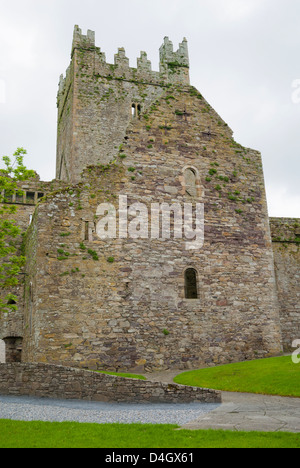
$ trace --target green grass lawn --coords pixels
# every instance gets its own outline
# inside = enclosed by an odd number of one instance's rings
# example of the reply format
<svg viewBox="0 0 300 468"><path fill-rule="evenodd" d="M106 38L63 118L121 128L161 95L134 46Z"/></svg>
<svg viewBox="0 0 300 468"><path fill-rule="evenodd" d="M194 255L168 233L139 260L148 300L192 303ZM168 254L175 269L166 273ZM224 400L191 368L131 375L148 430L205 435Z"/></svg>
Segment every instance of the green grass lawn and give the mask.
<svg viewBox="0 0 300 468"><path fill-rule="evenodd" d="M5 420L0 420L0 448L112 448L116 449L135 448L234 448L300 448L300 434L282 433L239 432L204 430L189 431L185 430L176 430L177 426L172 425L110 424L57 423L43 422L24 422Z"/></svg>
<svg viewBox="0 0 300 468"><path fill-rule="evenodd" d="M296 397L300 397L300 364L294 364L290 356L273 358L258 360L226 365L186 372L175 377L174 382L185 385L209 388L226 391L286 396Z"/></svg>

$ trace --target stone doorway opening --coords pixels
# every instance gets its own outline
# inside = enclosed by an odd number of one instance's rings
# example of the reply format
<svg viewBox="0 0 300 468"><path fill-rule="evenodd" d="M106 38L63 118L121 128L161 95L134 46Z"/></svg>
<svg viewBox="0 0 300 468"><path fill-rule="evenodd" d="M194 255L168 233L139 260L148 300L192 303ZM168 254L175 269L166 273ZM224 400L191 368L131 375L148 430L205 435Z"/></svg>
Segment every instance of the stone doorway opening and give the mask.
<svg viewBox="0 0 300 468"><path fill-rule="evenodd" d="M19 337L7 337L2 340L4 342L5 348L5 354L4 352L5 358L5 363L16 363L21 362L22 354L22 348L23 338Z"/></svg>

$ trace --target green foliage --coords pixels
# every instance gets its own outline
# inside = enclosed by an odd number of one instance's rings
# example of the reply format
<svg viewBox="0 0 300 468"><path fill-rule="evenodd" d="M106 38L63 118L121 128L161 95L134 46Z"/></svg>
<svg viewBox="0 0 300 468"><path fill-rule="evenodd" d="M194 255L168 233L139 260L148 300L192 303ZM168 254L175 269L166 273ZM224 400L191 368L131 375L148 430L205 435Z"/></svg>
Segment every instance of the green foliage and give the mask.
<svg viewBox="0 0 300 468"><path fill-rule="evenodd" d="M160 124L159 129L164 130L171 130L172 128L172 126L168 125L161 125Z"/></svg>
<svg viewBox="0 0 300 468"><path fill-rule="evenodd" d="M16 189L16 182L21 181L25 181L31 178L35 177L35 172L32 170L28 170L24 164L24 157L28 152L23 148L18 148L13 155L14 160L7 156L4 156L2 159L6 167L5 169L0 170L1 177L0 178L0 183L3 183L2 177L7 177L11 179L11 188ZM6 184L3 188L7 188Z"/></svg>
<svg viewBox="0 0 300 468"><path fill-rule="evenodd" d="M171 73L173 73L177 71L178 69L183 68L188 68L188 66L184 64L179 63L178 61L173 61L175 62L171 62L167 63L168 68Z"/></svg>
<svg viewBox="0 0 300 468"><path fill-rule="evenodd" d="M7 156L3 156L4 169L0 169L0 257L1 261L0 268L0 312L7 312L18 309L13 302L16 302L16 297L6 291L17 286L19 282L19 275L21 270L25 263L25 257L19 253L16 241L21 234L21 230L17 225L13 217L17 210L16 206L3 203L9 197L18 190L17 183L35 177L35 172L26 168L24 164L24 157L28 152L23 148L18 148L13 155L12 159Z"/></svg>
<svg viewBox="0 0 300 468"><path fill-rule="evenodd" d="M99 259L97 252L93 251L95 250L89 249L88 250L89 255L91 255L94 261L98 261Z"/></svg>
<svg viewBox="0 0 300 468"><path fill-rule="evenodd" d="M213 168L209 170L209 173L211 176L216 174L217 172L217 170Z"/></svg>
<svg viewBox="0 0 300 468"><path fill-rule="evenodd" d="M191 96L195 96L200 100L204 99L203 98L203 97L196 88L192 87L190 90L190 94Z"/></svg>

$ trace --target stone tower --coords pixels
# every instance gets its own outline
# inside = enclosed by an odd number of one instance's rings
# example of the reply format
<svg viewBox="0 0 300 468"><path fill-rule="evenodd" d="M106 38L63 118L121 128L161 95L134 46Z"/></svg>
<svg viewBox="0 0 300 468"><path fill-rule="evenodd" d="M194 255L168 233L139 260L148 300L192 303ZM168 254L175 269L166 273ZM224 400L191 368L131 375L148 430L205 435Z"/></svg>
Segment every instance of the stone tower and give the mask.
<svg viewBox="0 0 300 468"><path fill-rule="evenodd" d="M138 117L142 114L146 115L152 103L161 96L168 87L173 84L184 86L189 86L189 63L187 43L186 38L179 46L179 50L174 53L172 42L166 37L160 49L160 72L154 72L145 52L141 52L140 58L137 59L137 68L129 68L129 60L126 56L124 48L120 48L115 56L114 64L107 64L105 55L95 44L95 33L89 30L85 36L76 25L72 47L71 62L65 77L61 76L58 95L58 125L56 179L74 182L80 181L81 173L86 166L91 165L108 164L115 155L116 150L123 141L128 126L134 114Z"/></svg>

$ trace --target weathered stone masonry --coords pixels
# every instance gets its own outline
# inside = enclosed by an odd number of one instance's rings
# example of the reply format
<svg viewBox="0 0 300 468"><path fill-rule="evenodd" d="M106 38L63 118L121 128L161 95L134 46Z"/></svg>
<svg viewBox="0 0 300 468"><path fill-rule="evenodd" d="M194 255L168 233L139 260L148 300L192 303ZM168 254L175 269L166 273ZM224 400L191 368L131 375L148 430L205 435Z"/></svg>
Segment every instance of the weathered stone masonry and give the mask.
<svg viewBox="0 0 300 468"><path fill-rule="evenodd" d="M282 341L287 347L299 324L299 288L296 279L299 272L298 251L281 261L276 241L272 243L260 153L236 143L231 130L197 90L189 84L189 62L186 39L175 53L168 37L160 50L160 72L153 71L145 53L141 53L136 69L130 67L123 48L118 50L114 64L107 64L103 52L95 46L94 34L90 32L85 36L75 27L71 63L65 78L61 77L58 96L57 184L37 206L25 239L27 260L24 290L24 306L20 311L19 334L23 339L22 361L55 364L92 369L129 370L141 371L179 367L183 369L275 355L282 351ZM128 207L136 202L143 203L151 214L151 203L168 204L203 203L205 210L205 243L200 250L186 250L185 239L116 238L103 241L97 235L98 205L110 202L118 211L119 195L127 195ZM193 299L186 295L186 271L192 271L195 279ZM291 263L294 275L286 274ZM298 248L296 236L293 249Z"/></svg>
<svg viewBox="0 0 300 468"><path fill-rule="evenodd" d="M274 255L276 280L281 313L280 318L283 340L283 344L285 351L295 350L292 347L293 342L300 339L300 243L300 219L275 218L271 218L270 221Z"/></svg>
<svg viewBox="0 0 300 468"><path fill-rule="evenodd" d="M17 297L18 310L3 314L0 318L0 340L4 340L5 344L5 360L8 362L19 360L21 359L22 344L24 333L24 297L25 271L22 271L19 280L19 284L9 292ZM6 198L6 203L17 206L17 211L15 218L19 227L25 233L29 226L35 210L36 204L41 201L46 194L62 188L64 183L60 181L45 182L40 181L38 174L35 178L20 183L18 191ZM20 255L23 254L24 240L23 235L14 240L17 245Z"/></svg>
<svg viewBox="0 0 300 468"><path fill-rule="evenodd" d="M132 379L125 379L120 377L60 366L26 363L28 364L0 364L0 395L19 396L23 395L44 398L70 399L124 403L191 403L195 402L208 403L221 403L221 392L213 390L193 387Z"/></svg>

